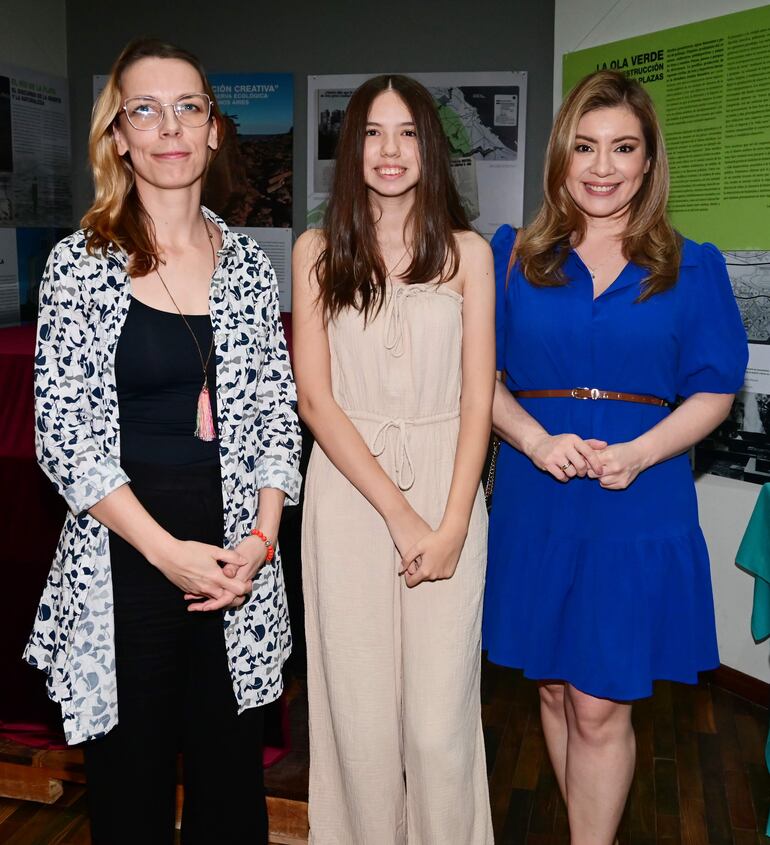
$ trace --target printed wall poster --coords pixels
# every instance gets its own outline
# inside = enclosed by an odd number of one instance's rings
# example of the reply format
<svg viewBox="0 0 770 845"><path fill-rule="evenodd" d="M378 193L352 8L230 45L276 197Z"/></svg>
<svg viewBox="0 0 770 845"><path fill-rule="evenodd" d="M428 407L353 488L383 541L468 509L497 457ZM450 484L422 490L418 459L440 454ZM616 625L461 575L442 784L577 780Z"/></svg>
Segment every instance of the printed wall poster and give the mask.
<svg viewBox="0 0 770 845"><path fill-rule="evenodd" d="M236 230L253 237L269 258L275 272L278 288L281 312L291 312L291 267L292 229L278 228L240 227Z"/></svg>
<svg viewBox="0 0 770 845"><path fill-rule="evenodd" d="M20 228L0 228L0 326L16 325L21 322L33 322L37 317L40 283L48 256L56 243L71 232L71 228L41 227L24 227Z"/></svg>
<svg viewBox="0 0 770 845"><path fill-rule="evenodd" d="M224 149L215 162L215 171L211 174L204 201L231 226L291 228L292 222L293 163L293 76L285 73L259 73L255 74L210 74L209 79L221 108L237 138L237 144Z"/></svg>
<svg viewBox="0 0 770 845"><path fill-rule="evenodd" d="M710 436L695 448L695 466L698 471L764 484L770 480L770 251L725 252L728 270L749 340L750 357L743 390L737 396L729 418Z"/></svg>
<svg viewBox="0 0 770 845"><path fill-rule="evenodd" d="M770 250L770 45L770 5L568 54L563 59L565 94L586 74L602 68L616 68L644 85L652 97L663 124L671 169L671 188L669 208L675 227L693 240L715 242L723 250Z"/></svg>
<svg viewBox="0 0 770 845"><path fill-rule="evenodd" d="M0 228L0 327L17 324L19 320L19 282L16 240L16 230L12 228Z"/></svg>
<svg viewBox="0 0 770 845"><path fill-rule="evenodd" d="M0 226L70 226L72 221L69 110L67 80L0 63Z"/></svg>

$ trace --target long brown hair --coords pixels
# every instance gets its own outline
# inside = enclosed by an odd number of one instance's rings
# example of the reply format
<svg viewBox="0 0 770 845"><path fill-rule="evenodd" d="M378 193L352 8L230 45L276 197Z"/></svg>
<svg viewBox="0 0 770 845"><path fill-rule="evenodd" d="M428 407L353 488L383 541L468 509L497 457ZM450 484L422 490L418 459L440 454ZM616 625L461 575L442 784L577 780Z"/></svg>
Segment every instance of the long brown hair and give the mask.
<svg viewBox="0 0 770 845"><path fill-rule="evenodd" d="M627 226L623 238L623 253L626 259L643 267L649 272L643 283L640 301L675 286L681 255L681 238L672 227L666 213L669 185L669 171L663 136L650 96L640 84L615 71L603 70L588 75L576 85L564 101L555 120L547 149L544 179L544 201L534 221L522 234L517 252L523 273L530 283L540 286L557 286L565 283L562 268L573 241L582 242L586 228L585 217L566 188L566 180L572 158L578 123L585 114L596 109L627 107L640 121L650 165L639 190L630 203Z"/></svg>
<svg viewBox="0 0 770 845"><path fill-rule="evenodd" d="M134 63L145 58L177 59L187 62L200 74L203 92L212 100L212 118L220 131L224 129L224 120L201 63L194 55L183 49L159 40L142 37L131 41L124 49L112 67L107 83L94 104L89 139L89 156L94 182L94 201L81 220L81 225L86 231L87 250L90 254L101 253L116 247L129 255L128 272L140 277L158 268L159 259L153 223L143 206L136 188L133 168L128 154L122 157L118 154L113 134L113 125L118 118L123 104L121 81L126 70ZM210 153L210 161L219 151L215 150Z"/></svg>
<svg viewBox="0 0 770 845"><path fill-rule="evenodd" d="M353 306L368 317L379 310L384 299L387 272L377 240L376 227L364 174L363 154L367 121L372 103L380 93L390 90L396 92L410 112L416 130L420 160L420 177L416 186L415 199L404 226L411 230L412 260L402 277L409 283L444 282L454 277L459 269L459 252L453 233L471 228L452 177L448 145L434 100L426 88L411 78L401 75L381 75L369 79L355 91L348 104L338 142L333 180L324 222L325 245L315 264L320 291L319 298L326 318L332 318L346 307Z"/></svg>

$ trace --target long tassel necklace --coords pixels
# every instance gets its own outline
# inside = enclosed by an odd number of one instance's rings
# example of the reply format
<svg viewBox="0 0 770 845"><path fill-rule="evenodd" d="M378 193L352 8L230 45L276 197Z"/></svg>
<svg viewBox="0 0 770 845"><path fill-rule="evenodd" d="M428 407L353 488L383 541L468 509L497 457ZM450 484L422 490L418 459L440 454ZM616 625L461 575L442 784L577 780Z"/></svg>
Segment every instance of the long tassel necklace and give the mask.
<svg viewBox="0 0 770 845"><path fill-rule="evenodd" d="M207 356L204 362L201 348L196 336L188 321L176 302L157 267L156 272L165 290L192 337L200 360L203 374L203 383L199 394L197 404L196 425L194 436L203 441L210 442L216 440L216 431L214 423L209 390L207 373L214 347L214 338L213 333ZM212 235L205 217L201 211L206 232L208 236L214 271L216 268L216 259Z"/></svg>

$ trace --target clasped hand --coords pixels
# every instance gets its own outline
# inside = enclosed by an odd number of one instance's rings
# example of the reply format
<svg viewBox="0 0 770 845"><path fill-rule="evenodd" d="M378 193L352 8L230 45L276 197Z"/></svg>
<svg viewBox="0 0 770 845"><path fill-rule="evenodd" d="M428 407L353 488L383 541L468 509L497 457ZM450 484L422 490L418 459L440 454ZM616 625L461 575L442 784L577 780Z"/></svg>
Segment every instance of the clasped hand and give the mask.
<svg viewBox="0 0 770 845"><path fill-rule="evenodd" d="M406 585L412 588L423 581L432 581L451 578L455 571L465 539L465 535L443 526L434 531L422 517L410 506L406 505L398 517L388 521L388 527L401 559L399 575L404 575Z"/></svg>
<svg viewBox="0 0 770 845"><path fill-rule="evenodd" d="M402 557L400 574L404 576L407 586L412 587L424 581L433 581L449 579L454 575L465 540L465 535L440 527L419 539Z"/></svg>
<svg viewBox="0 0 770 845"><path fill-rule="evenodd" d="M608 446L598 452L602 467L601 477L597 476L590 468L586 475L591 478L599 478L599 482L604 489L623 490L630 486L637 477L647 466L644 452L636 441L630 441L613 444Z"/></svg>
<svg viewBox="0 0 770 845"><path fill-rule="evenodd" d="M201 603L191 607L197 609L216 609L233 602L242 603L245 596L252 590L251 576L247 570L240 570L248 563L239 550L229 550L201 542L174 540L161 557L157 565L160 571L173 583L182 590L186 598L202 599ZM237 568L237 574L230 578L223 570L219 563Z"/></svg>
<svg viewBox="0 0 770 845"><path fill-rule="evenodd" d="M609 445L606 441L591 438L583 439L574 434L549 435L545 433L533 443L526 453L535 466L550 474L559 481L566 482L575 477L597 479L602 487L607 489L620 490L627 488L645 467L644 456L636 441L631 441Z"/></svg>
<svg viewBox="0 0 770 845"><path fill-rule="evenodd" d="M226 565L219 571L225 580L221 591L216 597L207 593L185 592L185 599L192 602L187 609L198 612L213 611L225 608L236 608L242 605L251 589L253 579L265 563L267 551L265 544L252 536L248 536L233 550L218 550L227 552L228 558L218 557ZM248 585L246 592L240 592L241 585Z"/></svg>

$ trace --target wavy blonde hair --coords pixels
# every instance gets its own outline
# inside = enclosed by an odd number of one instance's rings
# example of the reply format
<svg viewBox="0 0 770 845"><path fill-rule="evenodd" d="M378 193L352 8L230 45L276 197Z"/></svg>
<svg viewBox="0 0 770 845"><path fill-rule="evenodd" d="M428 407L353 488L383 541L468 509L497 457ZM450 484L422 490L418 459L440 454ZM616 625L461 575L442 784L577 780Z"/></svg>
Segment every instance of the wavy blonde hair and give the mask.
<svg viewBox="0 0 770 845"><path fill-rule="evenodd" d="M134 63L145 58L177 59L187 62L200 74L203 90L212 101L211 119L215 121L221 137L224 133L224 120L202 65L194 55L183 49L155 39L138 38L128 44L113 65L106 85L94 104L89 139L89 157L94 185L94 200L80 222L86 233L87 252L103 254L113 247L128 253L129 258L128 273L142 276L158 268L159 258L153 223L142 204L136 188L133 168L129 156L118 155L112 128L120 115L123 104L121 81L126 70ZM220 149L221 145L210 153L209 164Z"/></svg>
<svg viewBox="0 0 770 845"><path fill-rule="evenodd" d="M618 72L605 70L589 74L573 88L559 110L552 129L547 150L544 177L544 201L534 221L522 233L517 251L523 273L531 284L539 286L558 286L566 283L562 268L573 242L580 243L585 235L586 227L585 217L565 186L573 154L578 123L585 114L597 109L623 107L629 109L640 122L650 165L639 190L630 203L627 226L623 238L623 253L626 259L643 267L649 272L642 284L640 302L674 286L678 277L682 239L669 223L666 210L669 187L669 171L663 136L651 98L641 85Z"/></svg>

